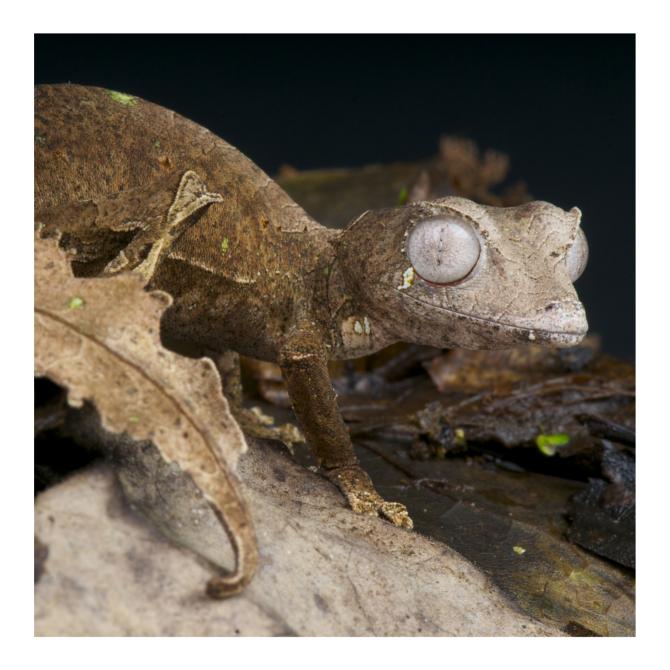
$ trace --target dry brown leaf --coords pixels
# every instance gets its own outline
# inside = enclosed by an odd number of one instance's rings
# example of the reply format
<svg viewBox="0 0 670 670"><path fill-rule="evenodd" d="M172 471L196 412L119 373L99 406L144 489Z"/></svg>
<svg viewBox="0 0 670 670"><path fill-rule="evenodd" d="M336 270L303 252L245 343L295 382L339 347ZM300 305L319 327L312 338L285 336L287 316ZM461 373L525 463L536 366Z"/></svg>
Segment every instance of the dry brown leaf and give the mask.
<svg viewBox="0 0 670 670"><path fill-rule="evenodd" d="M69 405L80 408L87 400L95 404L104 429L114 433L126 433L136 440L151 440L166 461L175 463L190 476L213 508L235 550L236 564L234 573L213 578L208 585L210 596L223 597L239 592L250 580L256 568L258 557L255 537L246 506L239 492L239 485L233 472L240 454L247 450L245 439L229 410L215 366L210 359L187 359L164 349L160 343L159 326L161 316L171 302L170 296L162 292L144 292L139 276L127 274L112 278L75 278L56 240L35 239L35 375L47 377L67 390Z"/></svg>
<svg viewBox="0 0 670 670"><path fill-rule="evenodd" d="M589 335L580 345L569 349L552 349L539 345L525 344L510 349L498 350L479 350L475 351L459 349L453 350L422 363L438 390L442 392L459 391L471 393L503 386L509 386L522 382L532 383L546 380L549 375L555 377L563 374L579 371L598 355L600 344L599 336Z"/></svg>

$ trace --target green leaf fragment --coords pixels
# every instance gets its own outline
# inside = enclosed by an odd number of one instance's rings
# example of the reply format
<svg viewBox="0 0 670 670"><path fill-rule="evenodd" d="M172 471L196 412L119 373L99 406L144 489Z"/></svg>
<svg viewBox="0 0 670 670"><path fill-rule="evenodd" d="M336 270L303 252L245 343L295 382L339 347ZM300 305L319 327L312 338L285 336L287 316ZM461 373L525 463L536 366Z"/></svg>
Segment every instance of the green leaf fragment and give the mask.
<svg viewBox="0 0 670 670"><path fill-rule="evenodd" d="M398 195L397 202L397 206L401 206L406 204L408 202L409 196L409 192L407 188L403 187L400 191Z"/></svg>
<svg viewBox="0 0 670 670"><path fill-rule="evenodd" d="M74 296L70 298L68 304L68 308L73 310L82 308L86 304L82 297Z"/></svg>
<svg viewBox="0 0 670 670"><path fill-rule="evenodd" d="M513 551L518 555L523 555L526 551L527 550L523 547L518 545L516 545L512 547Z"/></svg>
<svg viewBox="0 0 670 670"><path fill-rule="evenodd" d="M137 101L137 97L127 94L116 91L110 90L108 92L112 99L120 104L127 106L131 106L135 105Z"/></svg>
<svg viewBox="0 0 670 670"><path fill-rule="evenodd" d="M562 433L555 434L540 434L535 437L535 442L540 452L547 456L554 456L558 447L568 444L570 441L570 436Z"/></svg>
<svg viewBox="0 0 670 670"><path fill-rule="evenodd" d="M454 432L454 442L457 446L462 447L466 446L467 442L465 433L464 429L460 428L456 428Z"/></svg>

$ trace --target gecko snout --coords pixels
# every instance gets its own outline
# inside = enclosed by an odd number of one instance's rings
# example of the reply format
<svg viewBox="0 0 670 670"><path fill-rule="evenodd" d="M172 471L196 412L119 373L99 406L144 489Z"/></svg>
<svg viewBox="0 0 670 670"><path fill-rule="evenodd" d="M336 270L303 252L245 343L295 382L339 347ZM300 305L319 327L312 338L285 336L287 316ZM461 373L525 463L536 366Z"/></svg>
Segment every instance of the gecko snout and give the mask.
<svg viewBox="0 0 670 670"><path fill-rule="evenodd" d="M557 346L573 346L579 343L588 332L588 324L584 308L580 301L572 300L560 301L556 300L548 303L540 309L534 318L522 325L533 330L537 339L542 340Z"/></svg>

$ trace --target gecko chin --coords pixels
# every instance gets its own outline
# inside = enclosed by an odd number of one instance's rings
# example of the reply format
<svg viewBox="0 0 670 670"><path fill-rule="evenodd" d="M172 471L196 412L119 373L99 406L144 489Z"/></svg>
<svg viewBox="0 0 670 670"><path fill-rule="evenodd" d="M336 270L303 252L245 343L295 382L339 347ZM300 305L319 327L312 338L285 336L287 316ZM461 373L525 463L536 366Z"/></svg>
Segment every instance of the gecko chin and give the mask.
<svg viewBox="0 0 670 670"><path fill-rule="evenodd" d="M528 342L550 346L562 348L572 347L578 345L584 338L587 332L586 330L574 332L564 331L550 331L528 328L504 325L502 328L509 333L514 342Z"/></svg>
<svg viewBox="0 0 670 670"><path fill-rule="evenodd" d="M464 348L479 349L500 349L507 348L524 343L538 344L551 347L564 348L575 346L581 342L587 333L587 327L576 330L549 330L499 322L462 314L457 318L461 326L448 334L448 338L453 345Z"/></svg>
<svg viewBox="0 0 670 670"><path fill-rule="evenodd" d="M423 330L421 343L438 347L455 347L469 349L500 349L509 348L522 343L532 343L561 348L576 346L582 341L588 330L588 325L582 305L577 301L570 301L551 303L552 308L539 310L537 314L527 317L520 317L512 322L478 316L419 300L411 296L404 296L416 304L430 308L433 315L443 314L439 319L431 319L430 327Z"/></svg>

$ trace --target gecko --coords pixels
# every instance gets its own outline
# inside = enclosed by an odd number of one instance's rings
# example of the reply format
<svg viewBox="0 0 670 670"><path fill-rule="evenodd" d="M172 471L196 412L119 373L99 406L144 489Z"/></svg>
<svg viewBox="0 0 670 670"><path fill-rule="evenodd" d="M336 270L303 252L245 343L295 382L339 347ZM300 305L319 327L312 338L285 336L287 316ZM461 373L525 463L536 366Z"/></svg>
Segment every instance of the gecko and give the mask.
<svg viewBox="0 0 670 670"><path fill-rule="evenodd" d="M358 461L328 373L328 361L363 357L399 341L444 348L503 349L525 342L561 347L578 345L588 330L585 312L573 285L587 263L588 247L577 207L567 211L541 200L507 208L486 206L455 196L362 213L344 230L332 230L317 223L256 165L214 133L172 111L130 95L71 84L35 87L35 219L63 233L61 244L73 253L72 267L82 276L134 271L144 276L147 288L164 290L174 298L160 326L174 346L219 353L235 368L239 354L280 364L297 419L324 475L338 487L354 512L379 516L402 528L413 528L406 506L383 499Z"/></svg>

